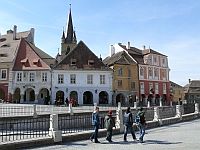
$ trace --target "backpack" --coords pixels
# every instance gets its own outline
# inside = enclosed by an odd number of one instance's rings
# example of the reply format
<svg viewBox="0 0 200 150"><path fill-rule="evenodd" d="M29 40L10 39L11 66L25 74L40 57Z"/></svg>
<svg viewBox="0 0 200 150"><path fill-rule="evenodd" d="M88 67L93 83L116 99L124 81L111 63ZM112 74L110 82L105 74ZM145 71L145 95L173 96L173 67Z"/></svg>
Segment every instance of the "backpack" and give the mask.
<svg viewBox="0 0 200 150"><path fill-rule="evenodd" d="M144 113L138 113L135 117L135 123L137 124L141 123L139 124L144 124L146 122L145 119Z"/></svg>
<svg viewBox="0 0 200 150"><path fill-rule="evenodd" d="M135 117L135 123L139 124L140 122L140 115L138 113Z"/></svg>

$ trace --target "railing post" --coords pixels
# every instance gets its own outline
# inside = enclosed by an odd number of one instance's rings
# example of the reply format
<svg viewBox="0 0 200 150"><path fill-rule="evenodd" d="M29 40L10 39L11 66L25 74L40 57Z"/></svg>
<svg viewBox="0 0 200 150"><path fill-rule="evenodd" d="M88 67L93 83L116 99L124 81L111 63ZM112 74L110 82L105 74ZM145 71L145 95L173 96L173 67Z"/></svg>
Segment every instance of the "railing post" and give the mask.
<svg viewBox="0 0 200 150"><path fill-rule="evenodd" d="M147 107L150 108L150 101L147 101Z"/></svg>
<svg viewBox="0 0 200 150"><path fill-rule="evenodd" d="M61 142L62 140L62 130L61 132L58 128L58 114L51 114L50 117L50 126L49 130L50 132L49 133L52 138L53 138L54 142Z"/></svg>
<svg viewBox="0 0 200 150"><path fill-rule="evenodd" d="M69 103L69 108L68 112L72 115L73 114L72 103Z"/></svg>
<svg viewBox="0 0 200 150"><path fill-rule="evenodd" d="M170 100L170 107L174 106L173 105L172 100Z"/></svg>
<svg viewBox="0 0 200 150"><path fill-rule="evenodd" d="M163 106L162 102L162 98L161 99L160 97L159 102L161 108Z"/></svg>
<svg viewBox="0 0 200 150"><path fill-rule="evenodd" d="M137 102L134 102L134 109L137 109Z"/></svg>
<svg viewBox="0 0 200 150"><path fill-rule="evenodd" d="M123 124L123 118L121 104L122 103L118 102L118 107L116 113L116 127L119 128L120 128L120 133L122 133L124 129Z"/></svg>
<svg viewBox="0 0 200 150"><path fill-rule="evenodd" d="M37 117L36 104L34 104L33 107L33 117L36 118L37 118Z"/></svg>
<svg viewBox="0 0 200 150"><path fill-rule="evenodd" d="M158 121L161 126L162 124L162 119L160 117L159 107L154 107L154 119L152 120L157 121Z"/></svg>
<svg viewBox="0 0 200 150"><path fill-rule="evenodd" d="M179 117L182 121L182 116L181 105L176 105L176 117Z"/></svg>
<svg viewBox="0 0 200 150"><path fill-rule="evenodd" d="M195 103L195 113L199 114L199 104L197 103Z"/></svg>

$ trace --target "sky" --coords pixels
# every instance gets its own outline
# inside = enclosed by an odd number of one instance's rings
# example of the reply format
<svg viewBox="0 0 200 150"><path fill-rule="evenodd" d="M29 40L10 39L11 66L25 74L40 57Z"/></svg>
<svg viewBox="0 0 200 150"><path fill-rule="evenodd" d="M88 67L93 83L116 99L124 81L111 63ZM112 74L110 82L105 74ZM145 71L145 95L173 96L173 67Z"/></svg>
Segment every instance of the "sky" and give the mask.
<svg viewBox="0 0 200 150"><path fill-rule="evenodd" d="M55 57L60 49L62 32L66 28L70 6L71 5L73 23L78 41L82 40L98 57L102 57L103 59L109 55L109 46L118 42L126 45L129 41L132 46L142 49L144 45L165 55L168 56L168 60L170 71L169 79L178 84L184 86L188 83L188 79L195 80L200 80L200 47L200 1L196 0L16 0L0 0L0 31L1 35L5 35L7 30L12 29L14 25L17 25L17 32L27 31L34 27L35 31L35 45L53 57Z"/></svg>

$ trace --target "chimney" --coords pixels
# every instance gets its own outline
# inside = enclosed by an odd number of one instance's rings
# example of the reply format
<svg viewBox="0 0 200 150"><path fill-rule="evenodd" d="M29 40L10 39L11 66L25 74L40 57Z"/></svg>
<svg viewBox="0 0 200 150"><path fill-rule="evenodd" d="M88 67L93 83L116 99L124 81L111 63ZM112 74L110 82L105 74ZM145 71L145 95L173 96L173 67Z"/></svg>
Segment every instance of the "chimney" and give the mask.
<svg viewBox="0 0 200 150"><path fill-rule="evenodd" d="M189 83L191 83L191 79L189 79Z"/></svg>
<svg viewBox="0 0 200 150"><path fill-rule="evenodd" d="M30 41L33 45L34 43L34 39L35 29L33 28L32 27L30 31L31 35L31 41Z"/></svg>
<svg viewBox="0 0 200 150"><path fill-rule="evenodd" d="M144 44L143 46L143 50L147 49L146 48Z"/></svg>
<svg viewBox="0 0 200 150"><path fill-rule="evenodd" d="M126 47L128 49L130 49L130 43L129 41Z"/></svg>
<svg viewBox="0 0 200 150"><path fill-rule="evenodd" d="M14 24L13 33L13 40L16 40L17 28L16 24L15 26Z"/></svg>
<svg viewBox="0 0 200 150"><path fill-rule="evenodd" d="M115 48L112 44L110 47L110 51L111 55L110 56L114 55L115 53Z"/></svg>

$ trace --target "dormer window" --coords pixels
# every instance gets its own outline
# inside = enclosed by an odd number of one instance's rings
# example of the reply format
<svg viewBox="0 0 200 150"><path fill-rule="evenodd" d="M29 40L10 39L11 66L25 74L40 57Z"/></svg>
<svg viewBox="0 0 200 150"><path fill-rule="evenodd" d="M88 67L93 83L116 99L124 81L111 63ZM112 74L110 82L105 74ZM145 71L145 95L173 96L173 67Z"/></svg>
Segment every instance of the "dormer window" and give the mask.
<svg viewBox="0 0 200 150"><path fill-rule="evenodd" d="M88 60L88 65L93 66L94 64L94 60Z"/></svg>
<svg viewBox="0 0 200 150"><path fill-rule="evenodd" d="M76 59L71 59L71 65L76 65Z"/></svg>
<svg viewBox="0 0 200 150"><path fill-rule="evenodd" d="M30 65L29 64L28 58L24 58L26 59L21 60L22 65L26 66Z"/></svg>
<svg viewBox="0 0 200 150"><path fill-rule="evenodd" d="M7 54L0 54L0 57L7 57Z"/></svg>
<svg viewBox="0 0 200 150"><path fill-rule="evenodd" d="M41 62L39 58L38 59L34 59L33 62L33 64L37 66L41 66Z"/></svg>
<svg viewBox="0 0 200 150"><path fill-rule="evenodd" d="M5 44L1 46L2 48L5 47L10 47L10 44Z"/></svg>

